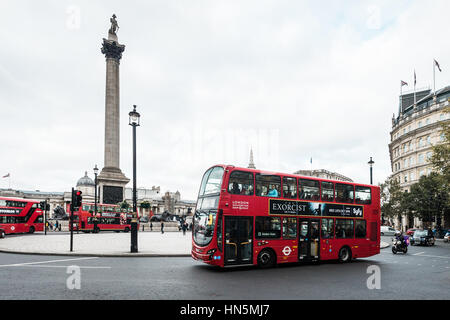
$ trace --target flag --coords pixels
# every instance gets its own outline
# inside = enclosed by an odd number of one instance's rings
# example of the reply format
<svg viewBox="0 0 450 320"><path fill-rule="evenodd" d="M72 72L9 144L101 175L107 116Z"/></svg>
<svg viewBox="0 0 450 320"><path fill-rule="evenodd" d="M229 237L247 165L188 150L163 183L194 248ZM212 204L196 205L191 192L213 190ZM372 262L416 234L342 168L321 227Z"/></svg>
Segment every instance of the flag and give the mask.
<svg viewBox="0 0 450 320"><path fill-rule="evenodd" d="M312 165L312 158L311 156L310 162Z"/></svg>
<svg viewBox="0 0 450 320"><path fill-rule="evenodd" d="M416 84L416 73L414 69L414 87Z"/></svg>
<svg viewBox="0 0 450 320"><path fill-rule="evenodd" d="M7 174L2 177L3 178L5 178L10 177L10 173Z"/></svg>
<svg viewBox="0 0 450 320"><path fill-rule="evenodd" d="M434 62L436 66L437 66L439 71L442 72L442 71L437 61L434 59Z"/></svg>
<svg viewBox="0 0 450 320"><path fill-rule="evenodd" d="M402 80L401 81L401 86L408 85L408 83Z"/></svg>

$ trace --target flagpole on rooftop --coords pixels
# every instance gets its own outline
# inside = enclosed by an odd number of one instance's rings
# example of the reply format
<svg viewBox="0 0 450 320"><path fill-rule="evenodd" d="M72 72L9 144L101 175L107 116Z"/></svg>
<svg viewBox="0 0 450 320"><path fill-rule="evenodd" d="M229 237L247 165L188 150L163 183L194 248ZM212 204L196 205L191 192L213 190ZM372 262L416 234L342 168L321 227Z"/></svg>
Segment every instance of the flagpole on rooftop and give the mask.
<svg viewBox="0 0 450 320"><path fill-rule="evenodd" d="M435 60L433 60L433 90L434 96L436 91L435 86Z"/></svg>
<svg viewBox="0 0 450 320"><path fill-rule="evenodd" d="M414 68L414 107L416 104L416 73Z"/></svg>

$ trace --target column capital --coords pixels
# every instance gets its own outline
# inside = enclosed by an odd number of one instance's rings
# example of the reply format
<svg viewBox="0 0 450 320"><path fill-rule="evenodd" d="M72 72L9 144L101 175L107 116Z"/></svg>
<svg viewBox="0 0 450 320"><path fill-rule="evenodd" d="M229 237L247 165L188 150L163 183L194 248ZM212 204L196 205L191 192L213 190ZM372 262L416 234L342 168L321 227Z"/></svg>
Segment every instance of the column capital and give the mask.
<svg viewBox="0 0 450 320"><path fill-rule="evenodd" d="M105 54L106 58L111 58L116 59L119 63L119 61L122 57L122 54L125 48L125 45L122 45L117 42L113 40L108 40L104 38L103 37L103 42L101 50L102 53Z"/></svg>

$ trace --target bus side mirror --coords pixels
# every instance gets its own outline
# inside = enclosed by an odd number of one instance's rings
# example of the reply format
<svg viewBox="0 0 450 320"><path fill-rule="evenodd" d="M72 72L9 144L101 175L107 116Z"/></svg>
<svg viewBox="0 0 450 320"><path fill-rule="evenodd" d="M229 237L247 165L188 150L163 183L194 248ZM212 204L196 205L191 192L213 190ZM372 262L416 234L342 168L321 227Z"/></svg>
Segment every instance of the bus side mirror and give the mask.
<svg viewBox="0 0 450 320"><path fill-rule="evenodd" d="M208 221L208 226L212 225L212 221L213 219L212 214L209 214Z"/></svg>

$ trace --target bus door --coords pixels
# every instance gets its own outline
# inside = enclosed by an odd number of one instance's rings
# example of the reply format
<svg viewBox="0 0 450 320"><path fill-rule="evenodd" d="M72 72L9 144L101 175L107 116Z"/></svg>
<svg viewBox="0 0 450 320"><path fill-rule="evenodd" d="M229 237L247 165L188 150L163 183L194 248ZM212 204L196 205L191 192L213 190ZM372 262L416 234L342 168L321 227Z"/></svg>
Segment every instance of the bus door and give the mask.
<svg viewBox="0 0 450 320"><path fill-rule="evenodd" d="M299 224L299 261L312 261L319 260L320 249L319 246L320 242L320 238L319 219L300 219Z"/></svg>
<svg viewBox="0 0 450 320"><path fill-rule="evenodd" d="M227 265L250 264L252 263L253 243L252 244L253 232L253 217L224 216L225 220L225 233L224 264Z"/></svg>

